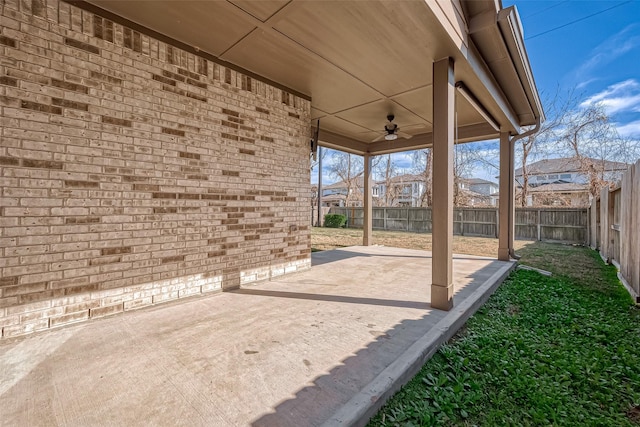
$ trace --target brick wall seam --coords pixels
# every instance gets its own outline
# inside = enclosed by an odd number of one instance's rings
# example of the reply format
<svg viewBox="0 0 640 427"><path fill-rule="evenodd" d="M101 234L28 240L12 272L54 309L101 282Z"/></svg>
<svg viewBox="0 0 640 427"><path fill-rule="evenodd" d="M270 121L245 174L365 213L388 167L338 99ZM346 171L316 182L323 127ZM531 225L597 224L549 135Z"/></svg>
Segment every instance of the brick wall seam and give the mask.
<svg viewBox="0 0 640 427"><path fill-rule="evenodd" d="M2 180L0 203L0 335L7 338L170 301L233 288L252 281L302 269L310 266L308 155L310 102L213 62L60 1L3 0L0 12L4 24L0 28L0 169Z"/></svg>

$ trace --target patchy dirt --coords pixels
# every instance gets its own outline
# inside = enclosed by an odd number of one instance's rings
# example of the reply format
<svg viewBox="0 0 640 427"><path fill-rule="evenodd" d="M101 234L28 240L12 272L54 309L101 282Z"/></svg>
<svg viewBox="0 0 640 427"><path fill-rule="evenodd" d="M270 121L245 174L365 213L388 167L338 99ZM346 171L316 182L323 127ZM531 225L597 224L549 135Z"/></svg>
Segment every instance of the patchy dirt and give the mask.
<svg viewBox="0 0 640 427"><path fill-rule="evenodd" d="M511 305L507 308L507 312L512 316L514 316L520 313L520 307L516 305Z"/></svg>
<svg viewBox="0 0 640 427"><path fill-rule="evenodd" d="M629 419L634 423L636 423L640 424L640 406L633 406L628 410L626 414Z"/></svg>

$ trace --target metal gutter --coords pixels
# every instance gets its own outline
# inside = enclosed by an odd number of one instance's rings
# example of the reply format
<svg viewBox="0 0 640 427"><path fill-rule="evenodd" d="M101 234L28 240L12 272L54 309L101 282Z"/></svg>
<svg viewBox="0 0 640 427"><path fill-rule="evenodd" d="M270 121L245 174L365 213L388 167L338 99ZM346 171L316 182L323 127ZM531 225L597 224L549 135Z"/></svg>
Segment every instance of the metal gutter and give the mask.
<svg viewBox="0 0 640 427"><path fill-rule="evenodd" d="M502 88L510 105L517 114L519 126L534 125L538 116L544 121L544 114L525 47L522 28L515 5L504 9L495 8L493 4L469 19L469 34L495 78Z"/></svg>
<svg viewBox="0 0 640 427"><path fill-rule="evenodd" d="M515 6L500 10L497 17L497 23L503 38L513 64L520 79L521 85L525 92L534 115L544 121L544 112L535 82L528 57L524 42L522 26L519 15Z"/></svg>

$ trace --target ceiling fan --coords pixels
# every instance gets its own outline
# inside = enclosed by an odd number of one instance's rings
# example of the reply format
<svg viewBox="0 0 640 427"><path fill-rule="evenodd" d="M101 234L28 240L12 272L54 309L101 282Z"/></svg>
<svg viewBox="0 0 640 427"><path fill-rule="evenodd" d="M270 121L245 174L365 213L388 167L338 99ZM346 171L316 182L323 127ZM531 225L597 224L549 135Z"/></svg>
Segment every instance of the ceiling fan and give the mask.
<svg viewBox="0 0 640 427"><path fill-rule="evenodd" d="M372 142L375 142L383 140L391 141L395 140L399 137L410 139L412 135L402 132L401 132L399 127L394 121L395 116L392 113L387 116L388 123L384 126L384 133L373 140Z"/></svg>

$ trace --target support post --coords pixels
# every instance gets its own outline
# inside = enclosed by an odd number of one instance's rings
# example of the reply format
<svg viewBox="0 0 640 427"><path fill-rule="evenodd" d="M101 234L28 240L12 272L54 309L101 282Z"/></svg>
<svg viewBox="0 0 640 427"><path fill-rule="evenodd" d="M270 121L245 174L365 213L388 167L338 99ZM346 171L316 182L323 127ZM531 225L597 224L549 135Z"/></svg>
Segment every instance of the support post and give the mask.
<svg viewBox="0 0 640 427"><path fill-rule="evenodd" d="M510 253L513 246L513 242L514 224L513 220L515 211L514 210L515 201L514 196L514 192L513 145L507 132L500 132L500 154L499 191L499 240L498 259L505 261L510 260Z"/></svg>
<svg viewBox="0 0 640 427"><path fill-rule="evenodd" d="M363 212L363 246L369 246L373 244L372 227L372 160L370 154L366 153L364 156L364 179Z"/></svg>
<svg viewBox="0 0 640 427"><path fill-rule="evenodd" d="M515 183L515 145L513 141L510 142L509 171L508 169L510 186L511 190L509 194L509 202L510 206L509 213L509 229L508 240L509 254L515 256L515 243L514 245L516 223L515 218L515 190L516 192Z"/></svg>
<svg viewBox="0 0 640 427"><path fill-rule="evenodd" d="M322 211L322 147L318 146L318 153L317 151L318 159L318 183L317 206L317 222L316 226L320 228L323 224Z"/></svg>
<svg viewBox="0 0 640 427"><path fill-rule="evenodd" d="M453 216L453 161L455 124L454 120L455 108L454 63L452 58L447 57L433 63L433 169L432 248L432 271L431 306L436 309L449 310L453 307L453 273L452 264Z"/></svg>

